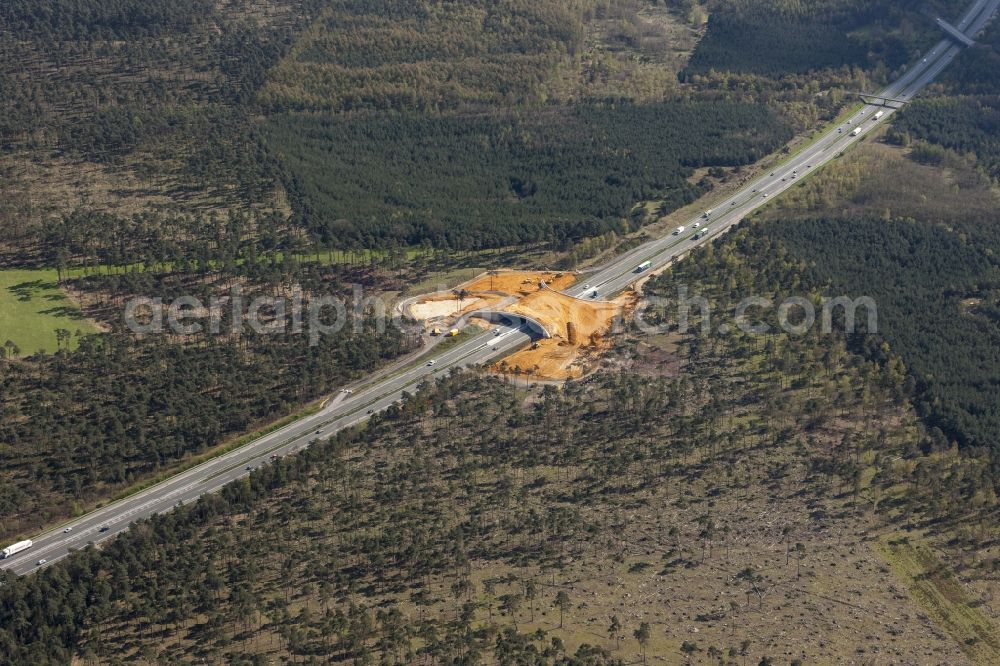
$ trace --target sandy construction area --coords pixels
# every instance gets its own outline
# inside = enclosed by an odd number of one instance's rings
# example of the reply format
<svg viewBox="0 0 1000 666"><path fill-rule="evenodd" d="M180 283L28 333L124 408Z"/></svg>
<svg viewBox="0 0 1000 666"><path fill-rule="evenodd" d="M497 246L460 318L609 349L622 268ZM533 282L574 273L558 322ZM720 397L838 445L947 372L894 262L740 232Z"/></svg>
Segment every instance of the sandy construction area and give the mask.
<svg viewBox="0 0 1000 666"><path fill-rule="evenodd" d="M612 321L622 312L622 304L615 302L589 302L571 297L554 291L544 290L528 295L510 307L510 311L529 316L542 322L553 338L565 340L576 346L586 346L593 343L592 338L602 335L610 329ZM571 339L570 327L575 328L575 339Z"/></svg>
<svg viewBox="0 0 1000 666"><path fill-rule="evenodd" d="M510 307L510 311L529 316L543 323L552 337L508 357L504 366L496 365L493 370L506 373L517 367L525 374L538 379L559 380L580 377L587 371L587 366L610 345L609 336L616 321L625 316L632 296L624 296L612 302L588 302L545 289L526 296Z"/></svg>
<svg viewBox="0 0 1000 666"><path fill-rule="evenodd" d="M471 306L476 306L482 299L466 299L462 300L455 298L443 298L439 300L428 300L415 303L409 306L409 311L412 316L420 320L427 320L458 315L463 310Z"/></svg>
<svg viewBox="0 0 1000 666"><path fill-rule="evenodd" d="M461 299L449 293L436 296L428 297L408 306L408 313L418 320L428 321L438 319L456 318L462 314L466 314L475 310L494 307L505 298L496 294L471 294Z"/></svg>
<svg viewBox="0 0 1000 666"><path fill-rule="evenodd" d="M581 348L571 346L564 342L553 339L545 339L530 348L514 353L490 368L495 372L514 378L523 377L539 380L562 380L581 377L586 372L585 353Z"/></svg>
<svg viewBox="0 0 1000 666"><path fill-rule="evenodd" d="M417 319L446 326L461 315L480 309L496 308L530 317L543 325L552 337L512 355L492 367L494 371L511 374L516 367L520 374L543 380L561 380L583 376L593 362L610 344L608 338L616 321L624 317L634 296L630 294L611 302L576 299L559 292L576 282L576 275L569 272L530 272L499 271L480 276L449 293L430 296L409 305L409 313ZM463 289L467 295L463 300L456 296ZM513 296L517 301L509 304Z"/></svg>
<svg viewBox="0 0 1000 666"><path fill-rule="evenodd" d="M540 283L544 281L547 286L557 290L565 289L576 281L576 276L569 272L529 272L499 271L492 275L484 275L462 286L469 292L499 292L512 295L527 295L538 291Z"/></svg>

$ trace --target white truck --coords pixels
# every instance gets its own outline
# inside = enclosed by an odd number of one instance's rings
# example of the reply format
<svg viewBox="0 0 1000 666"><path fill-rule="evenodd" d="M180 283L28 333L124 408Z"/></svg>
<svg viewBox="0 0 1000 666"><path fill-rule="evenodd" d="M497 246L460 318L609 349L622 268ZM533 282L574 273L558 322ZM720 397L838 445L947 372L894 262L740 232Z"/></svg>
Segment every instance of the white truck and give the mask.
<svg viewBox="0 0 1000 666"><path fill-rule="evenodd" d="M859 136L862 130L860 127L856 127L851 133L852 136Z"/></svg>
<svg viewBox="0 0 1000 666"><path fill-rule="evenodd" d="M13 544L0 551L0 559L5 559L30 548L33 546L32 540L25 540Z"/></svg>
<svg viewBox="0 0 1000 666"><path fill-rule="evenodd" d="M672 235L679 235L685 231L685 226L681 226L677 228L676 228Z"/></svg>
<svg viewBox="0 0 1000 666"><path fill-rule="evenodd" d="M878 121L884 116L884 111L878 111L873 117L873 121L877 122Z"/></svg>

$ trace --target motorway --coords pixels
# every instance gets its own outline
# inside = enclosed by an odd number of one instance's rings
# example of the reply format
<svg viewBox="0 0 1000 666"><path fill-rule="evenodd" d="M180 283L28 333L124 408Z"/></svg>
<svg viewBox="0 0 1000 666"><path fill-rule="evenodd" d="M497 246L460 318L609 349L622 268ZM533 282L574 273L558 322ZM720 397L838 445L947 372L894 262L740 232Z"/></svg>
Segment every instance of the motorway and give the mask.
<svg viewBox="0 0 1000 666"><path fill-rule="evenodd" d="M124 499L112 503L34 538L32 548L0 561L0 568L24 575L67 557L72 551L109 539L125 530L133 522L171 509L181 503L188 503L243 476L271 459L301 450L316 439L358 423L391 405L431 376L455 368L481 364L508 354L533 339L528 325L501 324L436 354L432 361L420 360L370 384L341 392L321 410L225 454L194 467ZM584 283L563 292L578 298L591 298L596 288L598 298L605 299L735 225L747 215L839 155L896 111L868 104L848 120L832 128L798 154L725 201L720 208L685 225L685 232L649 241L586 277ZM961 52L961 48L946 38L900 79L881 92L882 96L908 100L928 84ZM978 0L956 27L971 37L978 35L1000 5L1000 0ZM652 268L636 273L637 266L649 260ZM877 110L885 113L878 123L872 119ZM858 136L851 135L855 127L862 128Z"/></svg>
<svg viewBox="0 0 1000 666"><path fill-rule="evenodd" d="M831 128L803 150L727 199L717 208L684 224L684 231L648 242L614 260L598 271L588 274L580 282L563 292L578 298L608 299L648 273L663 268L695 247L723 233L774 197L797 184L805 177L837 157L893 115L898 109L872 105L866 105L847 120ZM963 49L949 39L944 39L902 77L873 97L889 97L902 100L910 100L944 70ZM971 37L978 35L1000 6L1000 0L977 0L960 22L955 27ZM647 261L651 262L650 268L639 273L637 267ZM881 110L884 115L877 121L872 119ZM862 129L858 135L852 135L855 128Z"/></svg>
<svg viewBox="0 0 1000 666"><path fill-rule="evenodd" d="M249 473L253 469L269 462L274 455L283 456L299 451L315 440L360 422L400 400L404 392L414 393L421 382L454 368L484 363L493 358L507 355L530 340L531 336L519 327L500 324L437 354L432 365L423 358L368 387L342 391L321 410L253 441L244 446L192 468L132 496L105 506L33 539L34 546L0 562L0 566L17 574L29 573L40 568L38 562L44 558L46 567L91 543L100 543L127 529L130 523L171 509L180 503L188 503Z"/></svg>

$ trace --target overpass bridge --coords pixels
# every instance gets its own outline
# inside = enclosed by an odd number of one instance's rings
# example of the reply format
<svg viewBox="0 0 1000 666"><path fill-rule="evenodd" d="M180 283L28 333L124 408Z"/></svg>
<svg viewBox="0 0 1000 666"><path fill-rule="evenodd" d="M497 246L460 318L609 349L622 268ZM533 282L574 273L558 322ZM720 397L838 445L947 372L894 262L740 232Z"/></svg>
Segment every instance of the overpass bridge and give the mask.
<svg viewBox="0 0 1000 666"><path fill-rule="evenodd" d="M853 91L848 91L848 94L856 95L866 104L881 106L894 109L899 109L909 101L883 95L868 93Z"/></svg>
<svg viewBox="0 0 1000 666"><path fill-rule="evenodd" d="M516 313L497 310L478 310L467 313L463 318L464 319L476 317L494 323L504 324L527 330L531 336L546 339L551 338L551 334L538 320Z"/></svg>
<svg viewBox="0 0 1000 666"><path fill-rule="evenodd" d="M941 29L949 36L966 47L970 47L975 45L975 41L970 38L966 34L943 19L939 17L936 18L936 22Z"/></svg>

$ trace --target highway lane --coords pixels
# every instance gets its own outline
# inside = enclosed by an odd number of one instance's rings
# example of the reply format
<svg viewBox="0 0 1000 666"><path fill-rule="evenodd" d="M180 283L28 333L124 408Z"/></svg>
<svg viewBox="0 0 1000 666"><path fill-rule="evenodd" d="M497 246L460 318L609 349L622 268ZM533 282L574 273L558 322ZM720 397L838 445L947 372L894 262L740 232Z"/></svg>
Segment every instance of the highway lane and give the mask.
<svg viewBox="0 0 1000 666"><path fill-rule="evenodd" d="M618 258L602 269L586 276L563 293L579 298L604 300L613 296L649 272L662 268L694 248L721 234L778 195L797 184L803 178L837 157L894 114L897 109L866 105L847 120L831 128L803 150L724 201L716 210L685 223L683 232L648 242ZM880 92L879 96L909 100L934 79L963 49L949 39L943 39L924 57L900 78ZM977 35L997 10L1000 0L977 0L956 26L971 36ZM638 265L651 261L650 269L637 274ZM872 119L880 111L884 114L878 121ZM859 135L852 135L855 128L860 128Z"/></svg>
<svg viewBox="0 0 1000 666"><path fill-rule="evenodd" d="M272 454L283 455L307 447L311 441L357 423L400 399L404 391L413 392L421 381L437 373L501 357L532 340L527 330L501 325L434 356L434 365L420 363L339 396L322 410L129 497L96 510L61 527L34 538L34 547L0 562L0 568L23 574L38 570L37 561L46 559L46 566L67 556L73 550L108 539L127 529L130 523L191 501L249 473L248 468L266 464ZM724 205L709 215L689 222L684 233L655 239L613 261L564 293L585 298L596 288L601 299L615 294L649 272L635 273L636 266L649 259L654 271L695 247L714 238L824 164L830 161L877 126L871 119L878 109L885 112L882 123L895 111L868 105L840 126L831 129L797 155L725 201ZM909 99L936 77L962 49L946 39L896 82L886 88L881 95ZM1000 6L1000 0L977 0L956 27L975 37ZM857 137L850 135L854 126L863 128Z"/></svg>
<svg viewBox="0 0 1000 666"><path fill-rule="evenodd" d="M454 368L484 363L508 354L531 340L531 336L520 328L501 324L435 356L433 366L423 360L367 387L342 393L322 410L253 441L242 447L192 468L137 494L96 510L33 539L33 547L0 562L0 567L18 574L30 573L40 568L37 562L43 559L48 566L90 543L100 543L126 530L132 522L172 509L179 503L187 503L249 473L248 467L255 468L268 463L272 455L283 456L303 449L313 441L360 422L400 400L404 392L415 392L420 383L431 377Z"/></svg>

